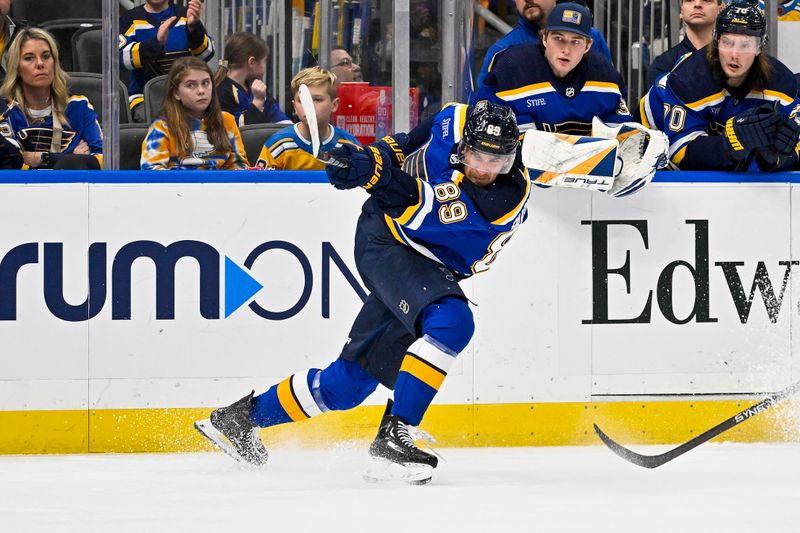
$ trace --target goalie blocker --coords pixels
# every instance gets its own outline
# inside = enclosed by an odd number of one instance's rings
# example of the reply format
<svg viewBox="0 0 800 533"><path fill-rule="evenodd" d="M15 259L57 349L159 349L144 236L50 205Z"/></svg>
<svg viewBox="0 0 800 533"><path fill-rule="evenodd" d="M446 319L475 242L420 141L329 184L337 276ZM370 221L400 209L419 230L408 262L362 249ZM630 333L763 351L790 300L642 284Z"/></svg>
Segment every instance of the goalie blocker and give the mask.
<svg viewBox="0 0 800 533"><path fill-rule="evenodd" d="M529 130L525 133L521 149L522 162L530 171L532 181L541 186L556 186L588 189L617 196L624 196L637 192L650 182L657 170L666 166L669 143L667 137L663 132L646 128L639 123L607 124L594 117L591 137Z"/></svg>

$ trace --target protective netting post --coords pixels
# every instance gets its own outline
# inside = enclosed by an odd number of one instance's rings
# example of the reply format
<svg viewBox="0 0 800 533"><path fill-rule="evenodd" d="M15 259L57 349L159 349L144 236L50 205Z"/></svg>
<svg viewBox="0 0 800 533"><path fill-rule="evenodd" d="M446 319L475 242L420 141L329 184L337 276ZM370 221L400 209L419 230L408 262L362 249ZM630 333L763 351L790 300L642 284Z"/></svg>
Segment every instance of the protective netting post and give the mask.
<svg viewBox="0 0 800 533"><path fill-rule="evenodd" d="M104 141L103 145L103 168L109 170L119 170L119 153L120 105L128 105L128 102L119 102L119 55L118 37L119 5L118 0L103 0L103 35L102 46L103 98L102 125Z"/></svg>

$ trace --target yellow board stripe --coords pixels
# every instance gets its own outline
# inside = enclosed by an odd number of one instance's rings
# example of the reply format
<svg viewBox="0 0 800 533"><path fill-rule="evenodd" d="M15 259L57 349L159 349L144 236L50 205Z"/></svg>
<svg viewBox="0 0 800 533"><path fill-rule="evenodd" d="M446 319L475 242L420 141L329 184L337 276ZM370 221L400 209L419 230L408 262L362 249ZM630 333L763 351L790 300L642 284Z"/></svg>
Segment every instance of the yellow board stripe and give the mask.
<svg viewBox="0 0 800 533"><path fill-rule="evenodd" d="M446 373L426 361L420 359L412 354L408 353L404 358L399 371L410 374L434 389L438 391L446 376Z"/></svg>
<svg viewBox="0 0 800 533"><path fill-rule="evenodd" d="M294 393L291 386L291 376L279 383L277 390L278 399L281 405L294 422L307 419L311 417L304 411Z"/></svg>
<svg viewBox="0 0 800 533"><path fill-rule="evenodd" d="M754 399L689 401L676 399L659 401L620 401L547 403L431 405L421 426L437 438L437 442L443 447L600 445L591 425L596 423L622 444L675 444L686 441L759 401ZM0 454L174 452L213 451L213 447L193 427L194 421L209 417L212 408L151 408L143 409L0 411ZM358 441L366 447L373 440L385 406L359 406L349 411L337 411L313 418L301 424L285 424L262 430L261 434L270 449L277 447L329 448L332 441ZM714 442L797 442L800 438L800 431L795 414L800 408L800 401L790 400L715 437Z"/></svg>

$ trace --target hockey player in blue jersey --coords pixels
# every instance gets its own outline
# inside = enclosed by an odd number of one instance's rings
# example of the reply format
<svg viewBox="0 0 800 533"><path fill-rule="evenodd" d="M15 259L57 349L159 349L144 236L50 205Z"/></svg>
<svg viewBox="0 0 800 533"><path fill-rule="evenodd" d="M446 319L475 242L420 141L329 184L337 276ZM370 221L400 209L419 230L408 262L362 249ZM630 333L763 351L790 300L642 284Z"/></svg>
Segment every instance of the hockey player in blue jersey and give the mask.
<svg viewBox="0 0 800 533"><path fill-rule="evenodd" d="M517 25L511 31L496 42L488 49L476 82L477 88L482 85L496 54L510 47L523 44L538 44L540 40L540 32L549 15L556 4L562 2L555 0L515 0L516 9L519 14ZM591 27L591 37L593 41L593 48L600 53L610 61L612 60L610 51L601 31L596 28Z"/></svg>
<svg viewBox="0 0 800 533"><path fill-rule="evenodd" d="M382 145L358 146L350 143L331 150L330 156L348 162L348 168L326 167L331 184L341 189L362 187L370 193L357 226L355 252L359 273L371 292L355 320L347 342L338 358L326 368L298 372L255 397L252 393L232 405L212 412L210 420L197 422L196 427L213 442L238 459L258 466L266 461L267 453L255 429L300 420L331 410L350 409L362 403L381 383L394 391L394 401L389 404L378 433L368 452L374 462L367 475L375 479L396 478L417 484L429 481L438 458L417 448L413 440L414 432L454 362L473 336L474 322L467 300L458 281L489 269L496 257L526 217L526 203L532 186L517 154L519 132L512 112L506 107L480 101L468 117L455 166L427 180L415 179L392 164L395 156Z"/></svg>
<svg viewBox="0 0 800 533"><path fill-rule="evenodd" d="M592 119L596 116L606 123L619 123L632 121L623 96L624 82L609 60L592 50L591 29L591 15L587 7L574 3L557 4L548 17L547 27L542 33L542 41L539 45L525 44L512 47L497 54L482 85L478 89L476 99L485 99L511 106L515 113L521 130L533 128L544 131L583 135L591 133Z"/></svg>
<svg viewBox="0 0 800 533"><path fill-rule="evenodd" d="M786 66L763 51L766 41L766 19L756 4L743 0L733 0L722 11L717 19L712 43L706 48L685 56L671 72L661 77L640 102L641 117L645 126L662 130L668 135L670 142L669 156L672 167L687 170L785 170L797 165L800 103L797 96L797 82Z"/></svg>
<svg viewBox="0 0 800 533"><path fill-rule="evenodd" d="M659 144L666 152L666 138L659 131L647 140L628 130L622 133L632 150L616 140L621 127L605 126L606 139L567 139L560 135L529 130L520 149L518 127L509 107L482 101L464 113L462 125L452 124L459 131L455 150L436 152L450 164L439 173L416 178L400 169L404 148L418 142L388 138L364 148L347 143L330 151L330 156L347 163L345 168L327 166L329 181L340 190L362 187L370 194L356 228L355 251L357 268L370 293L354 322L341 355L326 368L299 371L255 397L252 393L233 404L213 411L209 419L196 422L195 427L218 447L240 461L261 466L268 460L257 428L303 420L328 411L350 409L362 403L381 384L395 391L369 451L372 462L367 479L398 479L417 484L429 481L438 459L415 446L416 429L459 353L468 345L474 330L473 316L458 281L488 270L526 217L531 185L526 165L570 177L565 160L575 167L602 169L609 159L613 167L639 170L626 176L618 172L612 181L619 194L642 187L652 177L659 159ZM551 184L563 185L567 180L553 179ZM627 163L614 165L618 156ZM431 128L431 137L442 130ZM648 146L643 155L637 147Z"/></svg>

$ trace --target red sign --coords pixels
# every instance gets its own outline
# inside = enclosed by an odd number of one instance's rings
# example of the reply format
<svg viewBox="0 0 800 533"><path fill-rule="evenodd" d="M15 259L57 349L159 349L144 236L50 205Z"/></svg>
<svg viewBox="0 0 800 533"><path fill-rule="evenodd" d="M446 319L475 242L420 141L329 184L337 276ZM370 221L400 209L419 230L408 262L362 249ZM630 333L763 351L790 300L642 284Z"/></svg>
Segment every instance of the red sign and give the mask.
<svg viewBox="0 0 800 533"><path fill-rule="evenodd" d="M355 136L363 144L368 144L376 141L376 124L381 136L392 133L392 88L385 86L371 86L365 82L348 82L338 85L337 91L340 102L338 110L332 114L331 123ZM411 128L417 125L418 119L419 100L417 88L411 88L409 92L410 101L409 122Z"/></svg>

